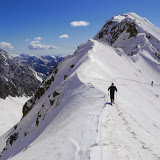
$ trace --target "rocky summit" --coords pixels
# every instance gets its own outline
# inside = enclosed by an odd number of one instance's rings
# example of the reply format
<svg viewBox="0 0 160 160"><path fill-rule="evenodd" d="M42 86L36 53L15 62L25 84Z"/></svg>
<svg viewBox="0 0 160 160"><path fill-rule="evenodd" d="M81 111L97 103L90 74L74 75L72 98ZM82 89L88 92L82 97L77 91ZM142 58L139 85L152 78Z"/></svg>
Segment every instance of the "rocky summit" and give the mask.
<svg viewBox="0 0 160 160"><path fill-rule="evenodd" d="M108 20L102 28L96 35L94 39L103 41L104 42L115 48L119 48L123 49L123 52L129 56L133 56L138 55L145 50L146 50L156 59L160 60L160 30L159 28L155 26L145 18L143 18L134 13L125 13L127 14L119 15L115 16Z"/></svg>

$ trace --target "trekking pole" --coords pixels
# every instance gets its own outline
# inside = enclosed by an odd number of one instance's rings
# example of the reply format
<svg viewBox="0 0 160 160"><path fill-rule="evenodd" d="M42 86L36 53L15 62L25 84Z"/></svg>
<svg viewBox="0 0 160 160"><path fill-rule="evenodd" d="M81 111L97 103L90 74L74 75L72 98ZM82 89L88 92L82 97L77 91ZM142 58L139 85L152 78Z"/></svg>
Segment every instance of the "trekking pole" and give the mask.
<svg viewBox="0 0 160 160"><path fill-rule="evenodd" d="M117 104L117 90L116 92L116 106Z"/></svg>
<svg viewBox="0 0 160 160"><path fill-rule="evenodd" d="M109 100L109 90L108 92L108 102Z"/></svg>

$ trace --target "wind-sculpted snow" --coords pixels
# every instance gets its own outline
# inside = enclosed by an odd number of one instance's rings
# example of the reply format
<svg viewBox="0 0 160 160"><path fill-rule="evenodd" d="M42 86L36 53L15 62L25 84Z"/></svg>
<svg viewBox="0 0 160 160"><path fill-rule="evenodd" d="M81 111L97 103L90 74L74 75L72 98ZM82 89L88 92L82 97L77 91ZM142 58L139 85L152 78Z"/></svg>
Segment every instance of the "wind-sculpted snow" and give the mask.
<svg viewBox="0 0 160 160"><path fill-rule="evenodd" d="M160 75L159 62L151 56L150 52L146 50L139 54L139 57L132 57L132 59L125 54L123 48L114 48L102 41L90 40L77 48L74 55L67 57L52 70L49 76L40 87L37 92L24 106L25 111L21 121L0 138L1 159L24 160L32 159L47 160L57 159L58 160L101 160L105 159L112 160L160 160L160 154L160 81L159 83ZM108 87L114 82L118 90L115 96L115 104L110 105L110 98L108 94ZM123 16L118 21L124 21Z"/></svg>
<svg viewBox="0 0 160 160"><path fill-rule="evenodd" d="M28 102L27 101L23 108L23 117L31 110L34 105L49 88L50 91L50 88L54 89L64 81L71 73L71 72L74 68L76 64L78 65L80 63L81 59L87 51L88 50L92 47L93 42L89 41L88 42L86 47L85 44L84 44L78 47L77 51L76 51L74 56L70 56L66 57L64 61L58 64L52 69L48 78L44 81L35 94ZM81 54L78 53L80 52Z"/></svg>

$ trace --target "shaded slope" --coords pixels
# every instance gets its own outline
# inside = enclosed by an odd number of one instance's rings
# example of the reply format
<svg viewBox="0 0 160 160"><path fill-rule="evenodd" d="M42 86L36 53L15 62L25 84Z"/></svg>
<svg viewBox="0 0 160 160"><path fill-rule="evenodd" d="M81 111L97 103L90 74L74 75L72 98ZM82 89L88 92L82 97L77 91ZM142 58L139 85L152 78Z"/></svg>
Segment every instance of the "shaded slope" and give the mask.
<svg viewBox="0 0 160 160"><path fill-rule="evenodd" d="M4 50L0 49L0 98L6 99L5 98L9 95L13 97L18 96L24 96L22 95L28 96L32 96L40 84L40 81L36 78L38 77L35 71L27 65L23 64L21 61L17 60L6 52Z"/></svg>

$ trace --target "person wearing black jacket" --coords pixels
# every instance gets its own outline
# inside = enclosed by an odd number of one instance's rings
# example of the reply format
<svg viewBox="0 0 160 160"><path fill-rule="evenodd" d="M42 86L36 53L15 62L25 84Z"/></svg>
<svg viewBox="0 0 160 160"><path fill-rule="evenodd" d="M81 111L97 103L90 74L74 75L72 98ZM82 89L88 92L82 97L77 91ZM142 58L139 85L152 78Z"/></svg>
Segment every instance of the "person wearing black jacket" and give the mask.
<svg viewBox="0 0 160 160"><path fill-rule="evenodd" d="M114 103L114 98L115 90L117 93L117 90L116 85L115 87L113 82L110 87L109 86L108 91L110 91L110 95L111 103Z"/></svg>

